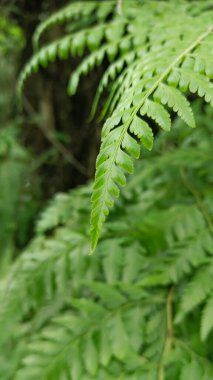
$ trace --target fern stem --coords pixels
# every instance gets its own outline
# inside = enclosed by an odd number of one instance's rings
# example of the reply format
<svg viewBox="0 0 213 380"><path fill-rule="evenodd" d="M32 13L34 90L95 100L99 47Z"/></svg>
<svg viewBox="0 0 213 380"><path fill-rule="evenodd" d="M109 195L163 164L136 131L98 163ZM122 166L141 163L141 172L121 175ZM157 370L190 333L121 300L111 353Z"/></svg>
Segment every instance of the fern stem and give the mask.
<svg viewBox="0 0 213 380"><path fill-rule="evenodd" d="M117 3L117 11L118 15L122 16L122 0L118 0Z"/></svg>
<svg viewBox="0 0 213 380"><path fill-rule="evenodd" d="M173 285L169 291L166 301L166 335L165 342L160 360L158 375L158 380L163 380L165 379L164 370L164 360L166 355L171 351L173 343L173 338L174 334L173 329L173 315L172 306L174 291L174 287Z"/></svg>

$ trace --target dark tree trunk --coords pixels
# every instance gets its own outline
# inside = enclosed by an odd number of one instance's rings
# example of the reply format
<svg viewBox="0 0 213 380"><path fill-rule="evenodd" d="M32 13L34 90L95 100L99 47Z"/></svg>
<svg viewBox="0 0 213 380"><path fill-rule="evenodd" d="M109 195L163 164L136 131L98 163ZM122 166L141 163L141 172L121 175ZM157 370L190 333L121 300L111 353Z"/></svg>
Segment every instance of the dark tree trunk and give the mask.
<svg viewBox="0 0 213 380"><path fill-rule="evenodd" d="M24 143L34 151L36 156L41 156L48 149L53 149L54 153L49 160L39 168L39 176L40 174L45 200L56 192L65 190L83 183L94 175L95 160L99 146L100 134L96 119L90 125L87 120L91 109L92 101L101 71L100 69L81 81L77 95L71 98L67 95L67 85L70 74L76 66L78 62L71 57L69 60L62 61L58 61L49 65L48 69L40 69L39 73L31 77L26 84L24 96L24 112L30 122L30 126L25 121ZM32 36L35 29L41 19L67 3L66 1L57 0L53 1L41 0L34 1L24 0L17 0L13 2L12 13L13 17L22 28L26 37L26 45L21 55L19 65L19 72L24 65L33 53L32 48ZM60 37L62 31L59 27L50 32L54 35L48 35L48 39L55 39L56 35Z"/></svg>

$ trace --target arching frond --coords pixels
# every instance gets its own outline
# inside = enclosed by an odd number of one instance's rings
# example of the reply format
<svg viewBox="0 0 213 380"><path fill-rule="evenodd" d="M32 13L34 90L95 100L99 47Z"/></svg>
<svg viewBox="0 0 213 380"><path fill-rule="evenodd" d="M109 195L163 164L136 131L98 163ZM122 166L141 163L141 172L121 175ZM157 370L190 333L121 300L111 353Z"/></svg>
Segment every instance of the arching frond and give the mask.
<svg viewBox="0 0 213 380"><path fill-rule="evenodd" d="M18 90L20 95L26 80L32 72L37 71L40 64L46 68L50 60L55 60L57 56L64 59L68 57L69 53L82 56L85 48L89 48L90 53L71 75L68 87L68 91L70 95L75 93L79 84L81 75L86 74L103 62L104 58L108 58L108 67L100 83L92 112L94 116L99 97L105 89L109 87L109 98L102 114L108 113L108 118L103 129L101 149L97 159L94 189L92 197L91 228L91 253L95 250L104 221L114 203L114 198L119 196L120 186L126 183L126 173L132 174L134 167L133 159L140 158L140 143L148 149L152 149L153 137L149 122L150 118L164 130L169 130L171 124L170 119L171 111L177 114L189 127L195 127L194 117L190 104L189 95L194 94L212 105L213 101L212 64L213 57L211 48L213 40L212 10L202 4L185 0L177 4L173 1L163 2L147 1L141 2L134 0L130 8L129 2L124 0L122 8L122 17L116 13L116 2L81 2L71 5L55 14L41 24L35 33L36 44L41 36L49 27L67 20L73 20L73 33L40 49L24 69L19 79ZM95 14L91 25L86 28L79 29L77 22L80 17L85 20L89 19L91 14ZM110 86L111 81L115 81L111 91Z"/></svg>

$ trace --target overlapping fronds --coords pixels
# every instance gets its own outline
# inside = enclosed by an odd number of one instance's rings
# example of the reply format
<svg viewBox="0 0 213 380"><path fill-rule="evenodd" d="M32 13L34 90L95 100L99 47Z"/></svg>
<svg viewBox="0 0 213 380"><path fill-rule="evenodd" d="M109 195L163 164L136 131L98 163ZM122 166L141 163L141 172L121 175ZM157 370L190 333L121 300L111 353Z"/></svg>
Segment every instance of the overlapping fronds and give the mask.
<svg viewBox="0 0 213 380"><path fill-rule="evenodd" d="M141 380L166 379L181 380L186 379L209 380L213 377L212 354L212 270L213 262L212 217L210 210L211 144L209 127L212 113L202 113L202 125L192 135L177 122L170 135L163 134L157 138L154 155L147 153L142 171L140 162L105 226L98 248L98 254L89 258L88 228L89 202L92 186L79 188L67 194L58 194L38 221L35 239L15 263L6 277L0 283L0 350L0 380L33 380L38 379L53 380L110 379ZM181 135L184 142L177 148ZM200 343L200 338L205 342L205 349Z"/></svg>
<svg viewBox="0 0 213 380"><path fill-rule="evenodd" d="M39 41L42 36L48 29L53 27L54 25L72 23L72 27L73 31L77 29L83 25L81 23L82 19L88 19L88 22L100 21L104 21L107 17L114 9L114 5L112 1L105 1L101 8L97 7L97 1L91 1L86 4L85 1L79 1L70 4L61 10L57 12L48 18L38 26L34 35L33 40L35 48L37 48L39 44ZM93 15L93 17L90 16Z"/></svg>
<svg viewBox="0 0 213 380"><path fill-rule="evenodd" d="M114 198L119 196L120 188L126 184L126 173L132 173L134 169L133 159L137 159L140 155L141 144L147 149L152 149L153 144L152 121L167 132L171 126L171 114L176 113L190 127L195 127L195 122L189 99L190 94L201 97L208 103L213 104L213 56L212 49L213 13L207 2L187 1L177 2L133 1L123 0L122 5L122 14L118 16L116 1L98 1L72 3L42 23L35 33L34 41L37 45L42 34L49 28L58 23L65 23L72 19L72 32L44 47L37 52L26 66L20 76L18 90L20 97L26 79L41 66L45 67L57 57L67 60L70 54L84 56L83 61L72 74L68 86L70 96L76 92L81 77L102 63L104 58L108 58L108 66L98 87L91 115L95 113L98 101L104 90L108 90L109 97L103 110L103 115L108 115L102 131L102 145L97 159L95 180L92 198L91 227L91 253L95 250L104 221L114 203ZM84 57L89 48L90 54Z"/></svg>

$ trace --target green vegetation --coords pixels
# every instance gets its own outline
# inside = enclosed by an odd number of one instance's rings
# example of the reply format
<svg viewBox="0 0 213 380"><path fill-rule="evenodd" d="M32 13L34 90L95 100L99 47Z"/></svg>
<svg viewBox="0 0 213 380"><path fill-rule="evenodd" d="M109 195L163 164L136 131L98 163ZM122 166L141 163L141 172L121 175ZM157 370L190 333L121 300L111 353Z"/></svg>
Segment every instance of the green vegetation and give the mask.
<svg viewBox="0 0 213 380"><path fill-rule="evenodd" d="M127 0L122 11L122 17L116 12L115 3L106 1L102 3L97 2L73 4L49 19L40 26L34 36L34 40L36 47L45 30L56 23L69 21L73 22L72 32L39 50L34 56L23 71L19 81L19 92L22 92L24 83L30 74L38 69L39 65L46 67L50 61L54 61L58 57L67 59L70 53L82 56L87 47L91 53L78 67L71 77L68 88L70 94L75 93L81 75L86 74L96 66L101 65L106 55L110 63L97 89L97 99L110 82L114 80L104 112L108 112L109 116L102 130L102 145L96 164L96 175L92 199L91 228L91 250L94 251L105 219L114 203L113 197L119 197L119 185L125 185L126 179L123 171L133 173L133 163L131 157L138 158L140 154L140 142L148 149L152 149L153 141L153 134L146 117L152 119L162 128L167 131L171 129L171 120L166 105L175 112L191 127L195 127L195 120L187 96L192 93L204 98L206 102L213 103L213 88L210 80L213 75L212 63L213 56L210 52L212 45L212 33L213 29L212 20L213 13L206 10L206 4L196 6L196 2L181 2L176 13L176 2L160 3L142 3L135 1L131 9ZM93 11L95 14L94 25L75 31L79 25L78 18L85 17L87 25ZM114 10L110 23L106 21L106 17ZM165 38L169 34L169 41Z"/></svg>
<svg viewBox="0 0 213 380"><path fill-rule="evenodd" d="M32 37L34 53L22 70L17 83L18 98L22 111L18 110L13 98L17 68L23 65L22 55L29 43L28 33L15 23L18 12L7 10L11 19L5 27L10 49L0 48L0 54L4 57L0 73L3 83L7 77L14 85L10 89L6 84L1 100L3 126L0 130L0 223L1 227L0 284L0 380L211 380L213 376L213 242L212 160L213 48L211 1L142 1L118 1L73 1L64 8L54 13L50 5L50 16L38 25ZM71 125L76 124L78 140L84 141L85 137L80 126L84 98L78 98L77 89L86 88L85 96L90 103L90 93L94 83L99 83L90 115L85 116L85 129L103 123L101 148L97 158L94 184L85 180L93 177L90 166L85 167L83 143L76 142L81 152L69 149L75 145L72 134L61 127L61 119L66 124L67 116L72 115ZM68 96L61 116L60 103L55 102L61 95L61 84L51 98L52 84L59 76L68 86ZM72 114L69 107L74 103L77 109L80 100L80 112ZM93 147L86 159L92 164L95 150ZM42 142L41 131L49 143L48 147ZM69 163L70 180L65 169ZM132 157L138 159L134 164L134 174ZM60 70L61 59L65 70ZM65 177L64 186L59 181ZM40 18L44 15L39 7ZM67 191L67 182L72 189Z"/></svg>
<svg viewBox="0 0 213 380"><path fill-rule="evenodd" d="M0 101L0 180L1 184L0 189L0 244L1 248L0 257L0 273L4 272L18 251L16 245L23 246L29 238L29 227L30 221L34 216L36 208L36 202L32 203L32 197L30 193L30 186L26 186L32 179L31 169L29 169L29 163L31 160L31 154L29 150L25 148L19 139L20 135L21 118L16 112L14 93L16 84L15 73L17 59L24 44L24 37L19 27L11 21L8 21L6 15L0 17L0 83L1 90ZM17 219L20 222L18 227Z"/></svg>

